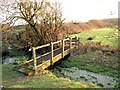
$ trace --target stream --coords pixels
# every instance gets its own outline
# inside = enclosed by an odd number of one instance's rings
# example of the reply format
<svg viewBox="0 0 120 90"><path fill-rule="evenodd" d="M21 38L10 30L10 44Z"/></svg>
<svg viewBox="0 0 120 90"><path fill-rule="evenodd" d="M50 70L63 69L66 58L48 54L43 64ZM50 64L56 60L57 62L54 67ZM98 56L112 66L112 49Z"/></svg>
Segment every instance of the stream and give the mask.
<svg viewBox="0 0 120 90"><path fill-rule="evenodd" d="M3 64L11 64L15 62L18 58L14 57L7 57L6 59L5 57Z"/></svg>
<svg viewBox="0 0 120 90"><path fill-rule="evenodd" d="M63 75L65 76L63 77L67 77L73 80L80 81L87 83L91 82L96 85L100 86L104 88L114 88L117 82L116 80L118 79L107 76L95 73L84 70L79 70L79 69L75 67L70 67L72 68L62 68L61 73Z"/></svg>
<svg viewBox="0 0 120 90"><path fill-rule="evenodd" d="M56 67L56 69L60 69L61 74L65 77L68 78L73 79L71 80L81 81L85 83L89 83L90 82L101 87L106 88L115 88L115 86L117 83L117 78L114 78L109 76L103 75L96 73L90 72L85 70L81 70L75 67L67 68ZM17 58L13 57L11 58L7 58L5 59L3 64L7 64L14 63Z"/></svg>

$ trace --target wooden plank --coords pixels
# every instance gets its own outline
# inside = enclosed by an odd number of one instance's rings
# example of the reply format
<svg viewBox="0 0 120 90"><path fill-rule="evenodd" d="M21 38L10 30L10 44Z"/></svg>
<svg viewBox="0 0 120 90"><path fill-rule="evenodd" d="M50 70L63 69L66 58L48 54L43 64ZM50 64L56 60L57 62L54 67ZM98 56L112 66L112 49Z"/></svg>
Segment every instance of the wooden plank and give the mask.
<svg viewBox="0 0 120 90"><path fill-rule="evenodd" d="M61 41L61 40L54 42L52 43L55 44L62 42Z"/></svg>
<svg viewBox="0 0 120 90"><path fill-rule="evenodd" d="M76 44L76 42L71 42L71 44Z"/></svg>
<svg viewBox="0 0 120 90"><path fill-rule="evenodd" d="M70 42L66 42L66 44L70 44Z"/></svg>
<svg viewBox="0 0 120 90"><path fill-rule="evenodd" d="M67 38L65 39L64 40L65 45L69 44L68 40L69 42L69 38Z"/></svg>
<svg viewBox="0 0 120 90"><path fill-rule="evenodd" d="M45 62L42 66L43 69L45 69L51 65L51 61L46 61L48 62Z"/></svg>
<svg viewBox="0 0 120 90"><path fill-rule="evenodd" d="M68 39L70 38L66 38L66 39L63 40L65 41L70 40Z"/></svg>
<svg viewBox="0 0 120 90"><path fill-rule="evenodd" d="M52 52L48 52L44 54L37 57L37 59L41 57L45 56L51 53Z"/></svg>
<svg viewBox="0 0 120 90"><path fill-rule="evenodd" d="M64 58L64 40L62 40L62 58Z"/></svg>
<svg viewBox="0 0 120 90"><path fill-rule="evenodd" d="M51 64L51 60L48 60L46 61L41 64L37 66L37 68L42 67L44 69L50 66ZM59 54L54 57L53 56L52 64L53 64L58 61L62 58L62 53ZM65 55L67 55L71 52L70 51L68 48L65 52Z"/></svg>
<svg viewBox="0 0 120 90"><path fill-rule="evenodd" d="M33 59L32 59L30 60L29 60L22 64L17 67L20 67L24 65L33 61Z"/></svg>
<svg viewBox="0 0 120 90"><path fill-rule="evenodd" d="M70 46L69 44L70 48L70 52L71 54L72 44L72 38L70 36L70 44L69 42Z"/></svg>
<svg viewBox="0 0 120 90"><path fill-rule="evenodd" d="M57 48L54 50L52 51L56 51L62 48Z"/></svg>
<svg viewBox="0 0 120 90"><path fill-rule="evenodd" d="M46 53L35 58L38 59L39 59L39 58L47 55L51 53L52 52L47 52L49 53ZM24 65L33 61L35 60L32 59L30 60L29 60L22 64L20 66Z"/></svg>
<svg viewBox="0 0 120 90"><path fill-rule="evenodd" d="M53 43L51 41L51 64L52 66L53 55L53 51L54 53L53 48Z"/></svg>
<svg viewBox="0 0 120 90"><path fill-rule="evenodd" d="M77 49L78 43L78 38L76 37L75 45Z"/></svg>
<svg viewBox="0 0 120 90"><path fill-rule="evenodd" d="M51 64L51 60L48 60L46 61L41 64L37 65L37 68L42 67L44 69L50 66Z"/></svg>
<svg viewBox="0 0 120 90"><path fill-rule="evenodd" d="M80 47L80 38L78 36L78 50Z"/></svg>
<svg viewBox="0 0 120 90"><path fill-rule="evenodd" d="M34 65L35 75L36 73L37 68L36 65L37 65L36 58L36 52L34 46L33 49L33 55Z"/></svg>
<svg viewBox="0 0 120 90"><path fill-rule="evenodd" d="M71 36L71 39L75 39L76 37L77 36L73 36L72 38Z"/></svg>
<svg viewBox="0 0 120 90"><path fill-rule="evenodd" d="M44 54L37 57L35 58L37 59L41 57L45 56L51 53L52 52L48 52ZM52 51L56 51L60 49L61 48L58 48L54 50Z"/></svg>
<svg viewBox="0 0 120 90"><path fill-rule="evenodd" d="M37 68L42 67L42 64L38 64L40 65L37 65Z"/></svg>
<svg viewBox="0 0 120 90"><path fill-rule="evenodd" d="M53 58L53 64L58 61L62 58L62 54L61 53L57 55Z"/></svg>
<svg viewBox="0 0 120 90"><path fill-rule="evenodd" d="M27 61L23 64L26 64L33 61L33 59Z"/></svg>
<svg viewBox="0 0 120 90"><path fill-rule="evenodd" d="M70 49L66 49L68 50L65 50L64 54L65 56L69 54L70 53Z"/></svg>
<svg viewBox="0 0 120 90"><path fill-rule="evenodd" d="M41 46L35 47L35 49L45 48L44 47L50 46L50 44L46 44Z"/></svg>
<svg viewBox="0 0 120 90"><path fill-rule="evenodd" d="M25 63L25 64L33 61L34 63L33 69L35 72L36 75L37 73L37 68L42 67L44 69L50 66L51 65L52 65L56 62L60 60L61 58L65 58L63 57L67 55L72 52L70 51L76 47L74 46L78 46L79 49L79 46L80 38L78 38L74 36L75 37L68 38L54 42L52 44L52 42L49 44L44 45L36 47L34 47L32 48L33 54L33 59L30 60ZM46 47L49 46L51 47L51 51L37 57L36 56L36 50L42 48ZM36 60L41 57L43 56L47 56L49 53L51 57L50 58L50 59L46 61L41 64L37 65L37 61ZM59 48L54 49L56 50L53 49L54 45L54 44L61 43L62 42L62 52L58 52L61 54L56 53L59 55L54 56L54 52L60 49L61 47ZM65 47L65 41L66 41L69 40L69 42L66 42L68 45L69 43L70 49L69 47L66 51L65 49L67 49ZM71 45L74 44L76 45ZM28 67L27 69L29 69Z"/></svg>
<svg viewBox="0 0 120 90"><path fill-rule="evenodd" d="M74 36L69 38L73 38L72 39L76 37L77 36Z"/></svg>

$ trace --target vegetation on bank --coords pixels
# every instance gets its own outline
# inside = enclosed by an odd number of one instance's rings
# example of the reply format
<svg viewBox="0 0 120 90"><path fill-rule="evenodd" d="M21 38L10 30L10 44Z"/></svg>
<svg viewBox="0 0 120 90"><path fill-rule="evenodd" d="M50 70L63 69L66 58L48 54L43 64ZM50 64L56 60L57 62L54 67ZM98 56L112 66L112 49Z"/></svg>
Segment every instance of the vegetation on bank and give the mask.
<svg viewBox="0 0 120 90"><path fill-rule="evenodd" d="M115 78L119 78L118 75L118 70L119 72L118 67L118 56L114 54L115 55L111 55L109 56L105 55L100 51L94 51L92 52L93 51L89 52L88 53L76 56L71 56L67 59L63 61L61 61L61 63L57 66L60 67L65 68L76 67L82 70L86 70L97 73L105 75L114 77Z"/></svg>
<svg viewBox="0 0 120 90"><path fill-rule="evenodd" d="M115 79L117 83L116 82L115 88L116 88L120 87L119 78L119 76L120 72L119 74L120 68L118 66L120 65L118 55L117 53L119 52L115 52L114 54L112 53L106 54L108 53L104 53L100 50L95 50L97 51L90 51L84 54L77 53L79 51L72 52L75 53L75 54L72 55L63 61L62 61L52 70L55 75L59 77L67 77L65 76L64 76L63 72L65 68L69 68L67 69L74 67L79 69L80 70L84 70L95 73L103 75L112 77L114 81ZM76 54L78 55L75 55Z"/></svg>
<svg viewBox="0 0 120 90"><path fill-rule="evenodd" d="M86 70L92 72L98 73L104 75L110 76L116 79L117 77L118 79L118 71L119 73L118 64L119 64L118 55L119 52L116 47L117 47L118 43L118 37L117 30L109 29L101 29L97 30L87 31L79 34L75 34L75 36L79 36L81 39L81 43L82 43L79 49L74 51L72 51L72 55L70 57L63 61L61 61L59 65L57 66L61 68L54 68L53 70L46 74L35 77L36 76L28 77L24 76L23 74L13 70L14 64L2 65L2 71L3 85L4 87L19 88L83 88L98 87L91 83L85 84L87 83L80 82L64 77L61 73L60 69L65 68L75 67L79 69ZM25 60L23 56L21 55L19 59L21 59L16 62L17 64L21 63L19 61ZM103 50L104 45L110 45L107 47L107 51ZM95 36L96 37L91 40L87 39L91 37L93 37L91 36ZM99 44L94 44L93 43L100 42L101 40L101 43ZM112 38L105 37L103 36L109 36ZM97 48L98 45L101 48ZM14 57L14 54L10 56ZM119 87L119 85L116 85L116 87ZM111 48L116 48L115 50ZM92 33L93 31L93 35ZM116 31L116 35L115 33ZM91 46L93 47L89 47ZM16 54L15 56L17 56ZM90 44L87 44L88 43ZM95 45L97 46L94 46ZM111 49L108 49L109 48Z"/></svg>
<svg viewBox="0 0 120 90"><path fill-rule="evenodd" d="M61 69L65 67L67 68L71 67L75 67L77 68L86 70L114 77L114 78L118 78L117 73L119 70L117 69L119 60L118 62L117 56L118 51L116 49L118 45L118 32L117 30L109 29L104 29L88 31L89 30L93 29L106 27L110 26L111 22L107 23L109 20L107 22L103 20L90 20L89 22L83 23L75 23L77 22L63 24L62 13L61 5L58 3L50 2L47 0L42 0L38 2L34 0L27 2L18 1L12 2L8 2L4 0L4 3L1 3L2 8L0 8L3 12L4 13L5 11L5 19L4 24L1 23L0 25L2 33L2 44L0 47L0 54L1 52L3 56L2 59L2 81L3 87L8 88L94 88L98 87L91 83L84 83L79 81L72 80L63 76L61 74L60 70L56 68L51 71L48 71L46 74L42 75L28 77L23 74L18 72L14 70L14 66L26 62L32 56L28 49L34 46L37 46L52 42L57 40L63 38L64 35L72 33L76 33L84 31L87 31L79 34L75 34L72 36L77 36L81 38L81 41L82 45L80 49L75 51L73 51L72 56L71 56L67 59L64 61L62 61L60 65L58 65ZM17 58L14 63L15 64L4 64L4 60L8 60L9 57L13 59L14 57ZM26 24L22 26L23 25L14 26L17 20L23 20L27 23ZM114 47L115 49L108 50L108 47ZM45 48L44 50L40 50L40 52L43 52L47 50ZM100 48L99 49L96 45L100 46ZM61 76L60 75L63 77L58 77L56 76ZM98 43L96 44L92 44L93 43ZM115 18L115 22L117 22L116 20ZM107 47L105 46L103 45L107 45ZM93 45L92 47L91 44ZM84 53L79 53L82 52Z"/></svg>
<svg viewBox="0 0 120 90"><path fill-rule="evenodd" d="M53 70L52 70L56 75L60 77L64 77L64 75L62 73L62 68L68 68L75 67L81 70L85 70L96 73L103 75L109 76L112 77L117 80L117 83L115 87L120 87L120 84L118 83L119 73L120 70L118 66L120 65L118 55L119 57L118 42L119 40L118 31L117 29L103 28L105 29L100 29L88 31L76 34L71 35L74 36L76 36L81 38L80 43L81 41L80 48L72 51L72 55L65 60L60 62L60 64Z"/></svg>
<svg viewBox="0 0 120 90"><path fill-rule="evenodd" d="M36 76L28 77L23 75L23 74L13 70L13 65L11 64L7 65L2 65L2 69L3 67L2 72L3 72L2 75L2 85L6 88L96 88L94 87L98 88L98 87L91 83L86 84L84 83L73 80L69 80L71 79L61 77L61 78L56 77L53 73L52 75L52 72L48 72L48 73L44 75Z"/></svg>
<svg viewBox="0 0 120 90"><path fill-rule="evenodd" d="M109 46L114 48L118 48L119 37L118 32L119 34L119 30L115 28L101 28L103 29L98 29L87 31L80 33L76 34L72 34L72 36L76 36L81 38L80 41L82 43L100 43L102 45L109 45Z"/></svg>

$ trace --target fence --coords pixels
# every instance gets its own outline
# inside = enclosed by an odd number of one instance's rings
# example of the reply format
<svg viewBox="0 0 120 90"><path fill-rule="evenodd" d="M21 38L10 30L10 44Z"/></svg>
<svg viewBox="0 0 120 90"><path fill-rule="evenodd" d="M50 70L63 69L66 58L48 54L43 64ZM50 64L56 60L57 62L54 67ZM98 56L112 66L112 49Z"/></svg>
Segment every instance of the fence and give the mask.
<svg viewBox="0 0 120 90"><path fill-rule="evenodd" d="M70 37L68 38L54 42L51 42L51 43L40 46L34 47L31 48L30 51L32 50L33 55L33 59L30 60L25 63L28 63L33 62L34 66L33 64L33 69L35 72L36 74L36 70L40 67L43 69L44 69L50 66L51 65L52 65L56 62L62 58L64 58L66 55L71 54L71 51L74 47L79 48L79 45L80 41L79 43L80 39L77 37ZM50 47L50 52L48 52L39 56L36 55L36 50L43 48L47 48L45 47ZM39 62L41 61L41 57L49 57L45 60L42 61L44 62L40 63ZM57 43L58 48L53 49L55 48L54 47ZM42 58L44 59L46 58Z"/></svg>

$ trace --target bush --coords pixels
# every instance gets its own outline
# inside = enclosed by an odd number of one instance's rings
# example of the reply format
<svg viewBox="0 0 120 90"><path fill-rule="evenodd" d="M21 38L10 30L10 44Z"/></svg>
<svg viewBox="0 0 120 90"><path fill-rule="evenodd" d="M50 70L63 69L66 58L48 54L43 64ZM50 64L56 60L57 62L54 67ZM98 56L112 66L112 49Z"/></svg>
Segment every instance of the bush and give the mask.
<svg viewBox="0 0 120 90"><path fill-rule="evenodd" d="M17 60L16 60L14 64L16 65L20 65L24 63L28 60L28 56L19 56Z"/></svg>

